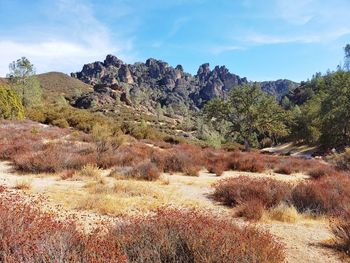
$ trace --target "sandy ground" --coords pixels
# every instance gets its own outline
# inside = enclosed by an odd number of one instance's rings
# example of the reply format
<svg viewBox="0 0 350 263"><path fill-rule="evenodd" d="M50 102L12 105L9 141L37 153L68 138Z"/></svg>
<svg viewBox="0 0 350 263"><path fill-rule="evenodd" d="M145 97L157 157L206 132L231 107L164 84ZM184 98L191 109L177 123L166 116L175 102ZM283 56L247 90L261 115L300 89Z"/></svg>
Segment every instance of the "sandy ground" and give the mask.
<svg viewBox="0 0 350 263"><path fill-rule="evenodd" d="M312 154L316 151L317 151L317 147L312 147L305 145L296 145L292 143L287 143L279 145L273 147L265 148L260 151L264 152L268 152L281 155L290 155L296 157L308 158L312 158Z"/></svg>
<svg viewBox="0 0 350 263"><path fill-rule="evenodd" d="M326 248L321 244L332 238L326 221L318 220L301 220L295 223L285 223L276 221L257 223L257 226L269 231L281 242L285 243L287 257L287 261L292 263L313 262L343 262L340 255L336 252L328 248ZM80 222L84 230L88 231L102 223L113 223L119 221L117 217L102 215L88 211L82 211L70 210L52 202L47 196L50 191L59 191L64 192L65 189L74 187L74 188L82 191L86 182L82 181L62 180L57 176L51 175L20 175L11 171L10 163L6 162L0 162L0 184L13 188L19 180L31 180L31 188L30 192L22 192L29 198L37 198L39 195L44 201L44 206L43 210L48 211L56 215L60 218L66 218L74 217ZM175 189L177 195L199 202L209 209L217 213L230 216L232 212L227 208L213 202L209 196L212 190L211 185L219 180L223 178L243 176L257 177L265 177L292 182L297 182L308 177L301 174L291 175L284 175L272 173L265 173L261 174L242 172L229 171L225 173L220 177L202 171L198 177L184 176L180 174L164 174L161 179L165 181ZM241 225L246 223L241 219L232 219ZM103 176L110 180L117 180L115 179L106 177L108 173L104 172Z"/></svg>

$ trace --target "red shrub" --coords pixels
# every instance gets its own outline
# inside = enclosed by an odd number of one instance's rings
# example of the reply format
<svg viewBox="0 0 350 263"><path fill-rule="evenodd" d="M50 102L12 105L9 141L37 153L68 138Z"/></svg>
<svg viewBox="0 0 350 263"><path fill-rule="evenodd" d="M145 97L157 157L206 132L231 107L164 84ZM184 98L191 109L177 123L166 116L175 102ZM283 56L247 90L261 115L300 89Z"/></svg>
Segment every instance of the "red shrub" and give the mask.
<svg viewBox="0 0 350 263"><path fill-rule="evenodd" d="M271 179L258 179L250 178L245 176L241 176L237 178L231 178L225 179L220 181L214 185L214 192L213 196L214 200L221 202L226 205L231 206L235 206L244 204L249 201L255 200L259 200L265 208L270 208L278 205L280 202L288 199L290 194L290 190L291 186L287 183Z"/></svg>
<svg viewBox="0 0 350 263"><path fill-rule="evenodd" d="M194 166L189 166L185 167L184 171L185 175L192 176L199 176L199 171L200 173L201 168L200 166L192 165Z"/></svg>
<svg viewBox="0 0 350 263"><path fill-rule="evenodd" d="M60 177L62 180L66 180L72 178L74 176L75 172L75 171L71 169L69 170L65 170L60 173Z"/></svg>
<svg viewBox="0 0 350 263"><path fill-rule="evenodd" d="M160 173L158 169L154 164L149 161L146 161L138 165L133 169L132 174L133 172L133 177L149 181L153 181L159 178L160 177Z"/></svg>
<svg viewBox="0 0 350 263"><path fill-rule="evenodd" d="M217 176L221 176L223 172L229 169L228 159L228 155L226 152L222 151L216 151L208 149L206 149L204 153L205 162L205 166L208 171L208 172L216 174Z"/></svg>
<svg viewBox="0 0 350 263"><path fill-rule="evenodd" d="M41 213L38 209L22 202L19 196L15 195L9 195L7 192L7 196L0 199L0 262L101 262L125 262L125 258L113 242L96 233L86 236L79 232L73 222L59 222L55 220L49 215Z"/></svg>
<svg viewBox="0 0 350 263"><path fill-rule="evenodd" d="M258 172L260 173L266 170L265 165L263 160L262 155L253 153L248 153L234 152L230 155L229 160L229 167L233 170L252 172Z"/></svg>
<svg viewBox="0 0 350 263"><path fill-rule="evenodd" d="M277 173L289 175L293 173L294 169L291 165L291 164L287 162L282 162L284 163L280 163L277 167L274 168L274 172Z"/></svg>
<svg viewBox="0 0 350 263"><path fill-rule="evenodd" d="M335 236L335 240L334 238L336 248L337 248L343 251L347 254L350 255L350 212L348 211L343 211L343 212L332 219L330 226L331 224L331 230L333 234Z"/></svg>
<svg viewBox="0 0 350 263"><path fill-rule="evenodd" d="M116 164L114 165L121 166L134 166L150 158L152 151L154 151L152 148L146 145L139 143L135 143L137 144L127 145L123 145L119 147L116 151Z"/></svg>
<svg viewBox="0 0 350 263"><path fill-rule="evenodd" d="M173 148L166 151L163 151L154 156L153 157L158 167L162 168L164 172L181 172L189 175L193 175L197 176L199 171L203 166L203 161L201 148L191 145L181 144L173 147Z"/></svg>
<svg viewBox="0 0 350 263"><path fill-rule="evenodd" d="M209 214L193 210L185 211L174 209L169 209L165 210L159 210L155 213L144 217L135 217L125 224L117 227L111 233L111 238L116 239L119 245L127 256L128 262L216 262L220 263L229 262L284 262L285 257L282 245L278 243L274 240L272 235L267 232L261 232L254 228L250 227L239 227L230 222L226 219L222 219Z"/></svg>
<svg viewBox="0 0 350 263"><path fill-rule="evenodd" d="M246 219L256 221L262 218L264 210L264 206L262 202L260 200L254 199L252 200L250 200L244 203L239 207L237 212L237 216L241 217L245 217Z"/></svg>
<svg viewBox="0 0 350 263"><path fill-rule="evenodd" d="M315 179L319 178L323 176L327 176L339 174L339 172L335 170L335 168L329 165L323 164L318 164L309 169L309 170L307 173L309 176Z"/></svg>
<svg viewBox="0 0 350 263"><path fill-rule="evenodd" d="M336 175L332 176L324 176L316 180L301 183L296 186L292 191L291 200L295 207L301 212L309 211L316 214L323 213L330 214L338 212L343 210L349 208L350 202L350 178L346 176L342 175Z"/></svg>
<svg viewBox="0 0 350 263"><path fill-rule="evenodd" d="M218 160L218 161L209 165L208 166L207 168L210 173L214 173L216 176L220 176L224 173L223 172L227 170L227 164L223 161Z"/></svg>

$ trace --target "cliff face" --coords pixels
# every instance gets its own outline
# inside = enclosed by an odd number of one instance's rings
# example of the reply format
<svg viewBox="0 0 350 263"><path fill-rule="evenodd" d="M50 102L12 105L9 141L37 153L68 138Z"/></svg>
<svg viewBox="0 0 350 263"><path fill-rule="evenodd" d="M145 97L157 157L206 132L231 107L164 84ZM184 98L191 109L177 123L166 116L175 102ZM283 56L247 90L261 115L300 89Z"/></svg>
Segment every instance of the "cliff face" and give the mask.
<svg viewBox="0 0 350 263"><path fill-rule="evenodd" d="M126 90L130 95L132 99L138 96L147 96L146 106L155 107L158 103L162 106L177 105L183 105L191 109L196 109L200 108L209 100L215 97L226 97L230 89L236 86L249 83L247 79L231 73L225 66L216 66L212 71L208 63L201 65L198 70L196 75L192 76L191 74L184 72L183 68L180 64L174 68L170 66L165 62L150 58L144 63L127 64L113 55L107 55L106 59L102 62L96 62L84 65L81 71L76 73L72 73L71 76L91 85L102 84L107 86L114 85L119 86ZM263 82L262 89L268 93L277 96L278 99L289 92L293 82L284 80L273 82Z"/></svg>

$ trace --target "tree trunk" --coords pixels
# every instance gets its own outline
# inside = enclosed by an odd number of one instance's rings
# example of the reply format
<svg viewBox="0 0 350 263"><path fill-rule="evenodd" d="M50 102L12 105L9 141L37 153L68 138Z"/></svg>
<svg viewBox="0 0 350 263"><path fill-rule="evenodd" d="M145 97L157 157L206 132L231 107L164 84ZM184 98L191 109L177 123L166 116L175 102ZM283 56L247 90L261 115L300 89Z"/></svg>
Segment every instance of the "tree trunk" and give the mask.
<svg viewBox="0 0 350 263"><path fill-rule="evenodd" d="M247 139L244 139L244 141L245 151L249 152L250 151L250 147L249 143Z"/></svg>

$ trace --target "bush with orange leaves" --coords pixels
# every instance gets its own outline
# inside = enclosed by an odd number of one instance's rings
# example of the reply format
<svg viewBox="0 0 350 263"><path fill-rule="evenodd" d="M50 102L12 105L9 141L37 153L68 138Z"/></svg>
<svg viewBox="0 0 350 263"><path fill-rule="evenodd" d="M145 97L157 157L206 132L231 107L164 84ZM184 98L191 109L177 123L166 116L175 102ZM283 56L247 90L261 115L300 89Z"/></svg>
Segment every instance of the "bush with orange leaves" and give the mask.
<svg viewBox="0 0 350 263"><path fill-rule="evenodd" d="M310 212L314 214L331 214L338 213L345 210L348 210L350 206L350 177L340 174L336 175L324 176L318 179L300 183L293 189L291 196L291 200L293 204L298 210L300 212Z"/></svg>
<svg viewBox="0 0 350 263"><path fill-rule="evenodd" d="M116 227L111 232L111 238L115 238L127 257L128 262L206 262L216 262L220 263L233 262L284 262L285 258L284 247L276 241L270 233L260 231L252 227L239 227L225 219L214 216L210 214L194 210L160 209L153 214L143 217L136 217L122 225Z"/></svg>
<svg viewBox="0 0 350 263"><path fill-rule="evenodd" d="M50 215L42 213L37 208L22 201L18 194L8 193L0 197L0 262L81 262L125 262L125 257L117 247L115 242L95 232L85 237L77 228L74 223L69 221L61 222L57 221Z"/></svg>
<svg viewBox="0 0 350 263"><path fill-rule="evenodd" d="M152 160L157 166L161 171L172 173L177 172L181 172L187 175L194 176L198 176L200 169L204 166L203 163L202 149L197 146L186 144L179 144L170 149L165 150L152 153Z"/></svg>
<svg viewBox="0 0 350 263"><path fill-rule="evenodd" d="M241 205L249 201L256 200L260 201L265 209L271 208L277 206L280 202L288 200L290 195L291 190L291 186L287 183L272 179L263 178L265 179L252 178L245 176L241 176L236 178L229 178L221 180L214 185L214 189L213 198L217 201L229 206L234 206Z"/></svg>
<svg viewBox="0 0 350 263"><path fill-rule="evenodd" d="M225 205L233 207L238 207L235 214L240 217L244 217L249 220L259 220L263 215L263 211L277 206L282 202L288 202L290 198L291 186L287 183L272 179L262 179L252 178L245 176L241 176L237 178L230 178L222 180L215 184L214 187L213 199L224 204Z"/></svg>

